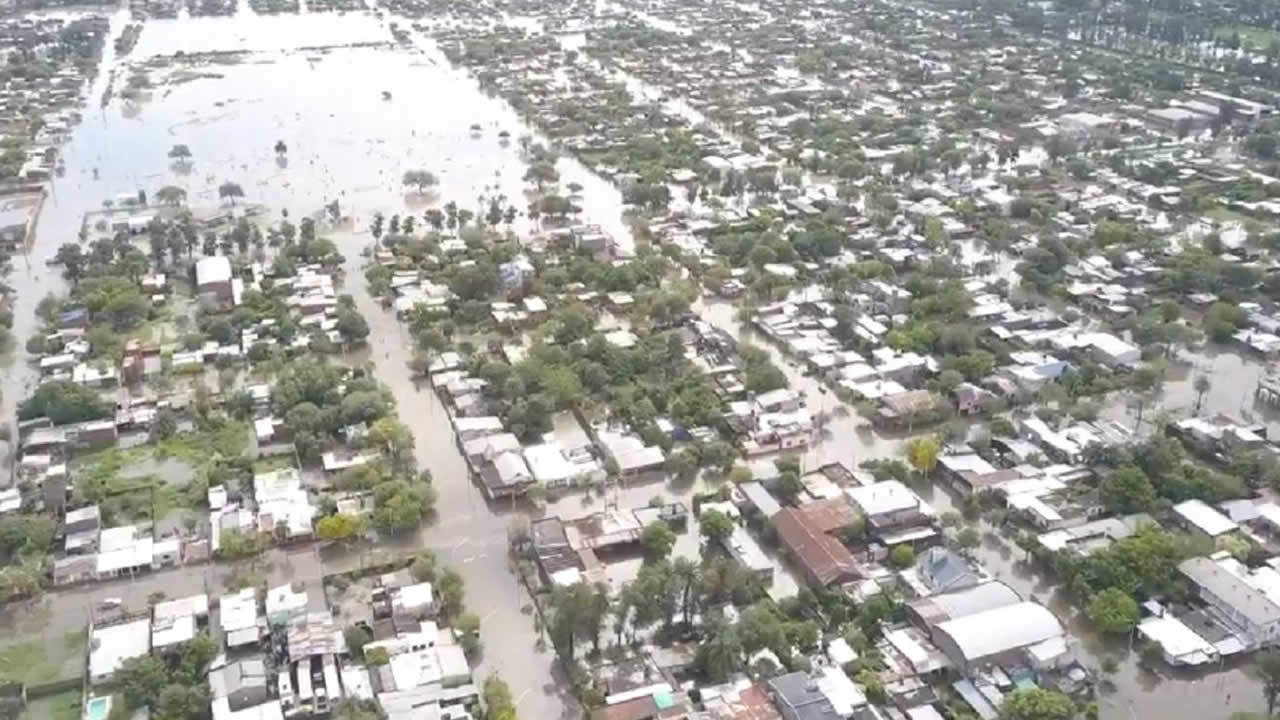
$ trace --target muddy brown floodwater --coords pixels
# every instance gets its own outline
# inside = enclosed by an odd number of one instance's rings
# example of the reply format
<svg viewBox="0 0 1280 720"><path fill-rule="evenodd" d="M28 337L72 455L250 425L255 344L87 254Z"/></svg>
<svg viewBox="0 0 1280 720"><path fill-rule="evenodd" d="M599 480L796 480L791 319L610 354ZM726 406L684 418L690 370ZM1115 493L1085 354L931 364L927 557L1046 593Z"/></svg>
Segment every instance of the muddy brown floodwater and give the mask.
<svg viewBox="0 0 1280 720"><path fill-rule="evenodd" d="M481 616L485 651L478 674L498 671L510 682L522 716L543 719L579 717L575 704L557 683L550 651L538 648L526 597L507 569L507 533L532 513L521 505L489 505L469 482L445 410L430 389L416 385L407 368L411 353L404 328L369 295L362 278L362 252L372 241L366 230L373 214L421 213L425 205L401 187L400 178L407 169L429 169L441 178L434 204L450 201L474 209L483 197L499 196L523 211L525 166L515 142L503 143L497 133L537 136L501 101L482 94L468 73L451 67L429 39L410 47L300 48L391 41L388 24L407 20L364 13L257 16L241 7L235 17L149 20L127 63L182 52L251 50L238 64L213 64L197 69L214 76L159 87L137 103L114 98L104 108L97 105L114 70L118 89L130 74L108 43L100 74L92 81L83 120L62 150L68 174L53 181L32 248L8 280L16 288L15 334L20 344L35 328L34 309L41 296L64 289L57 270L46 265L61 243L75 240L84 213L118 194L178 185L195 208L217 206L217 186L228 179L243 186L248 201L300 219L336 199L351 222L332 234L347 257L347 288L371 326L371 348L366 356L397 398L400 414L414 431L418 461L432 471L439 494L438 522L409 537L352 552L273 552L260 567L270 581L315 580L320 574L357 566L376 554L430 547L465 576L469 608ZM1103 719L1215 717L1260 707L1258 685L1238 668L1172 683L1141 672L1127 659L1112 679L1117 689L1102 704ZM219 593L230 568L205 566L83 588L0 611L0 626L16 637L43 637L51 648L65 642L63 635L83 628L85 607L94 598L119 596L134 604L155 591L181 592L198 584ZM756 338L816 409L833 415L822 440L805 454L807 467L838 460L853 468L866 458L898 456L902 440L865 429L856 414L838 412L838 401L771 345ZM559 162L562 182L583 185L583 220L601 225L618 237L625 253L633 247L618 190L567 157ZM990 535L977 553L993 572L1025 594L1046 600L1065 618L1072 614L1046 580L1018 561L1019 551ZM626 508L644 504L650 497L687 498L697 487L660 484L611 490L607 497L586 501L576 495L556 502L546 512L570 516L589 512L612 500ZM3 381L5 413L26 394L34 377L19 346ZM736 337L751 338L728 304L709 301L699 307L705 318ZM1216 410L1235 407L1239 384L1216 381L1207 404ZM176 142L190 146L194 159L189 173L170 167L166 152ZM1101 643L1080 628L1082 658L1096 662ZM677 543L677 553L698 553L696 524ZM940 489L923 490L944 511L953 501ZM1236 372L1229 355L1214 355L1215 371ZM112 16L113 38L130 19L127 10ZM282 139L290 150L283 161L272 149ZM468 130L473 122L483 127L478 137Z"/></svg>

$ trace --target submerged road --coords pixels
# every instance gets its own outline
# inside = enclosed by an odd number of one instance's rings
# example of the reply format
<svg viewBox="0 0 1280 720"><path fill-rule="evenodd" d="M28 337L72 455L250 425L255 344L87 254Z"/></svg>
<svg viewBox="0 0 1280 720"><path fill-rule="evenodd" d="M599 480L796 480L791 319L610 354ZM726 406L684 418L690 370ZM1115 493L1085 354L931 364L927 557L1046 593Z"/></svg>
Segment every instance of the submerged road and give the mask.
<svg viewBox="0 0 1280 720"><path fill-rule="evenodd" d="M507 550L509 529L527 523L527 516L518 510L492 508L468 478L467 466L454 441L454 433L446 410L428 383L416 383L407 362L412 358L411 338L395 316L371 296L364 281L360 253L345 242L347 285L344 290L353 296L357 308L370 324L371 359L377 376L395 395L399 417L414 433L416 457L420 467L431 470L438 493L436 521L418 534L420 544L436 553L442 565L454 568L465 580L467 608L481 618L480 632L485 651L476 671L478 681L496 672L508 683L521 717L552 720L582 717L582 712L559 669L549 643L541 650L531 611L532 601L513 573Z"/></svg>

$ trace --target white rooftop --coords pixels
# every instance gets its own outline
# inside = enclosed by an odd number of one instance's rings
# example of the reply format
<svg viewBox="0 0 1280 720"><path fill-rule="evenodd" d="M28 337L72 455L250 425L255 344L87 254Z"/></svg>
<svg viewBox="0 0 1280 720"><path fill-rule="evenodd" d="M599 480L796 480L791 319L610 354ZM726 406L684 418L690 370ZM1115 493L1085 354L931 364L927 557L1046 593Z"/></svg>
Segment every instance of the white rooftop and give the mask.
<svg viewBox="0 0 1280 720"><path fill-rule="evenodd" d="M926 507L913 491L898 480L890 480L869 485L846 488L846 492L858 507L867 515L872 516Z"/></svg>
<svg viewBox="0 0 1280 720"><path fill-rule="evenodd" d="M91 679L96 682L100 682L108 678L128 660L148 654L151 648L151 624L149 619L142 618L114 625L93 628L90 637L90 646L89 667Z"/></svg>
<svg viewBox="0 0 1280 720"><path fill-rule="evenodd" d="M1239 526L1221 513L1198 499L1191 499L1175 505L1173 509L1182 519L1210 537L1216 537L1237 530Z"/></svg>

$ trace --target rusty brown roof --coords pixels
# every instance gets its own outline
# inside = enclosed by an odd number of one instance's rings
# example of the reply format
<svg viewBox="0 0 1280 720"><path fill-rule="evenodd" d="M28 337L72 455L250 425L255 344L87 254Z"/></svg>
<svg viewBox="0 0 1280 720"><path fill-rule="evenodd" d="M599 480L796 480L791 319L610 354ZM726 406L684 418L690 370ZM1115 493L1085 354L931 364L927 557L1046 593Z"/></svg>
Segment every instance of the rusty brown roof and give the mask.
<svg viewBox="0 0 1280 720"><path fill-rule="evenodd" d="M849 498L843 494L837 497L821 499L801 505L797 508L805 517L807 525L818 532L827 533L853 525L858 517L858 513Z"/></svg>
<svg viewBox="0 0 1280 720"><path fill-rule="evenodd" d="M825 585L856 578L858 574L856 561L847 548L833 537L824 533L812 526L804 513L795 508L785 508L774 516L772 520L782 544L805 569L809 575Z"/></svg>

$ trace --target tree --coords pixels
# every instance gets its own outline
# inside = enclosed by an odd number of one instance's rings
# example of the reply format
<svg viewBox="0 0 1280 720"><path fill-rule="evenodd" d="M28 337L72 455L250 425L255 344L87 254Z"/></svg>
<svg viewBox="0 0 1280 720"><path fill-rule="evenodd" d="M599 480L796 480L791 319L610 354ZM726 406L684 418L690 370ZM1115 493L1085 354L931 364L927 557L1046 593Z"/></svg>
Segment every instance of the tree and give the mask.
<svg viewBox="0 0 1280 720"><path fill-rule="evenodd" d="M1194 414L1199 415L1204 398L1211 388L1211 380L1207 375L1201 374L1196 377L1193 384L1196 395L1194 410Z"/></svg>
<svg viewBox="0 0 1280 720"><path fill-rule="evenodd" d="M374 487L375 508L372 518L373 525L382 532L392 534L401 533L415 528L434 511L436 496L435 489L428 485L400 480L390 480L381 483Z"/></svg>
<svg viewBox="0 0 1280 720"><path fill-rule="evenodd" d="M447 621L451 621L461 615L464 609L464 593L465 585L463 579L457 572L450 568L441 575L437 585L440 596L440 616Z"/></svg>
<svg viewBox="0 0 1280 720"><path fill-rule="evenodd" d="M282 140L277 140L274 146L274 150L277 155L282 155L287 154L288 151L286 143Z"/></svg>
<svg viewBox="0 0 1280 720"><path fill-rule="evenodd" d="M734 524L730 518L718 510L710 509L701 513L699 517L700 531L709 543L720 543L727 539L733 532Z"/></svg>
<svg viewBox="0 0 1280 720"><path fill-rule="evenodd" d="M455 622L454 629L461 637L460 642L467 656L472 657L480 650L479 632L481 620L475 613L463 613Z"/></svg>
<svg viewBox="0 0 1280 720"><path fill-rule="evenodd" d="M506 683L495 674L488 677L485 681L483 688L484 705L487 709L486 720L517 720L516 711L510 690Z"/></svg>
<svg viewBox="0 0 1280 720"><path fill-rule="evenodd" d="M1128 514L1148 511L1158 499L1155 487L1140 468L1130 465L1115 470L1105 477L1099 485L1099 495L1104 508L1115 514Z"/></svg>
<svg viewBox="0 0 1280 720"><path fill-rule="evenodd" d="M785 500L791 503L795 503L804 492L805 488L798 472L789 469L781 472L778 479L779 492Z"/></svg>
<svg viewBox="0 0 1280 720"><path fill-rule="evenodd" d="M233 207L237 198L243 198L245 194L242 187L238 184L230 181L221 184L218 189L219 198L225 200L230 200Z"/></svg>
<svg viewBox="0 0 1280 720"><path fill-rule="evenodd" d="M161 442L170 438L177 433L178 427L176 414L170 408L160 408L156 413L149 428L149 439L153 442Z"/></svg>
<svg viewBox="0 0 1280 720"><path fill-rule="evenodd" d="M665 522L659 521L649 525L644 529L641 539L646 562L654 562L666 559L671 552L677 538L675 534Z"/></svg>
<svg viewBox="0 0 1280 720"><path fill-rule="evenodd" d="M392 416L387 416L379 419L370 426L367 437L370 444L385 450L392 461L393 466L402 470L410 470L413 459L413 436L407 426Z"/></svg>
<svg viewBox="0 0 1280 720"><path fill-rule="evenodd" d="M432 173L424 169L406 170L402 179L402 184L408 186L410 185L415 187L418 193L423 193L429 188L435 186L438 182L437 177Z"/></svg>
<svg viewBox="0 0 1280 720"><path fill-rule="evenodd" d="M84 267L87 259L79 245L72 243L66 243L60 246L54 258L55 262L63 266L63 275L76 286L84 275Z"/></svg>
<svg viewBox="0 0 1280 720"><path fill-rule="evenodd" d="M564 659L571 662L575 657L579 641L586 640L592 643L593 650L598 652L600 635L609 607L608 595L603 584L590 585L583 581L570 586L558 588L553 595L551 603L554 613L550 622L549 631L553 644Z"/></svg>
<svg viewBox="0 0 1280 720"><path fill-rule="evenodd" d="M335 326L345 342L350 345L354 345L364 342L370 333L369 325L363 316L353 309L340 306L336 312L336 322Z"/></svg>
<svg viewBox="0 0 1280 720"><path fill-rule="evenodd" d="M173 185L169 185L161 188L156 192L155 198L163 204L171 206L176 206L180 205L185 201L187 194L184 189Z"/></svg>
<svg viewBox="0 0 1280 720"><path fill-rule="evenodd" d="M159 720L187 720L194 718L202 717L209 704L204 684L189 685L173 683L165 686L154 700L154 706L151 716Z"/></svg>
<svg viewBox="0 0 1280 720"><path fill-rule="evenodd" d="M939 438L935 435L928 435L915 438L908 442L905 449L906 461L920 474L926 476L930 475L936 466L941 450L941 444Z"/></svg>
<svg viewBox="0 0 1280 720"><path fill-rule="evenodd" d="M140 708L147 707L159 697L161 691L169 681L169 672L164 663L159 657L151 655L126 660L117 671L113 679L120 687L126 703L130 708Z"/></svg>
<svg viewBox="0 0 1280 720"><path fill-rule="evenodd" d="M734 626L722 621L714 624L706 633L707 641L696 650L695 664L712 683L721 683L727 681L732 674L740 669L743 655L741 641Z"/></svg>
<svg viewBox="0 0 1280 720"><path fill-rule="evenodd" d="M957 532L957 543L963 548L971 549L979 546L981 538L978 530L972 527L966 527Z"/></svg>
<svg viewBox="0 0 1280 720"><path fill-rule="evenodd" d="M28 398L18 405L18 420L26 420L47 416L56 426L106 418L110 414L111 410L107 403L93 390L66 380L56 380L41 384Z"/></svg>
<svg viewBox="0 0 1280 720"><path fill-rule="evenodd" d="M360 699L348 697L337 702L333 707L331 713L332 720L385 720L385 715L374 700Z"/></svg>
<svg viewBox="0 0 1280 720"><path fill-rule="evenodd" d="M1074 714L1075 709L1070 699L1061 693L1039 688L1018 689L1006 696L1000 708L1000 716L1002 720L1069 720Z"/></svg>
<svg viewBox="0 0 1280 720"><path fill-rule="evenodd" d="M1274 649L1265 651L1258 656L1258 666L1263 682L1263 692L1267 710L1266 717L1270 718L1274 716L1277 703L1280 698L1280 651Z"/></svg>
<svg viewBox="0 0 1280 720"><path fill-rule="evenodd" d="M1138 604L1129 594L1118 588L1113 587L1105 589L1094 595L1087 608L1087 615L1103 632L1115 634L1126 633L1133 629L1139 618Z"/></svg>
<svg viewBox="0 0 1280 720"><path fill-rule="evenodd" d="M915 555L914 550L910 545L902 544L894 547L890 554L890 560L897 568L906 568L912 565L915 560Z"/></svg>
<svg viewBox="0 0 1280 720"><path fill-rule="evenodd" d="M173 160L181 162L189 161L192 156L192 153L188 146L184 144L174 144L168 153L168 157Z"/></svg>
<svg viewBox="0 0 1280 720"><path fill-rule="evenodd" d="M546 184L558 182L559 178L559 173L552 164L543 162L531 164L524 177L525 182L535 182L540 192Z"/></svg>
<svg viewBox="0 0 1280 720"><path fill-rule="evenodd" d="M316 524L316 535L322 539L329 541L346 541L359 536L365 531L366 522L363 516L338 513L320 519Z"/></svg>
<svg viewBox="0 0 1280 720"><path fill-rule="evenodd" d="M789 655L789 642L786 635L785 623L773 606L763 601L749 607L742 612L737 626L744 653L748 655L753 655L763 649L770 649L781 657Z"/></svg>
<svg viewBox="0 0 1280 720"><path fill-rule="evenodd" d="M47 552L51 546L54 532L53 520L48 515L7 514L0 521L0 562L7 564L15 561L21 556L38 557Z"/></svg>
<svg viewBox="0 0 1280 720"><path fill-rule="evenodd" d="M264 545L263 536L255 532L242 532L234 530L223 530L220 534L220 540L219 555L228 560L238 560L254 556L262 551Z"/></svg>

